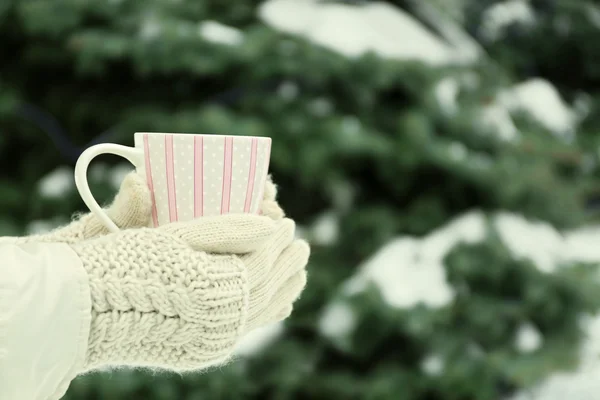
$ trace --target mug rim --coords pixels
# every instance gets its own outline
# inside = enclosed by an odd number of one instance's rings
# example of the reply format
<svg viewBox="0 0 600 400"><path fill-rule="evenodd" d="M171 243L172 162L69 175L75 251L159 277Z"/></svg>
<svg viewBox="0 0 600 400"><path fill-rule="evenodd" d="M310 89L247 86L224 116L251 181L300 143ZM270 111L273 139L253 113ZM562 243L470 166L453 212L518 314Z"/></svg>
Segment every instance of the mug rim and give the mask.
<svg viewBox="0 0 600 400"><path fill-rule="evenodd" d="M210 134L205 134L183 133L178 133L156 132L135 132L134 136L143 135L159 135L166 136L164 135L183 136L195 136L199 137L212 136L226 137L243 138L252 139L271 140L271 137L259 136L254 136L232 135Z"/></svg>

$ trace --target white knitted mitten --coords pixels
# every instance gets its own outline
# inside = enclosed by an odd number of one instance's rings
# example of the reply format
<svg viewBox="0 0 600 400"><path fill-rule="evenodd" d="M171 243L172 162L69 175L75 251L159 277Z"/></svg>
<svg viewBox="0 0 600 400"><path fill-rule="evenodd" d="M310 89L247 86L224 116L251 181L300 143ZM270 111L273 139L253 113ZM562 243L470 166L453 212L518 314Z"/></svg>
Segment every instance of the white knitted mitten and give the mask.
<svg viewBox="0 0 600 400"><path fill-rule="evenodd" d="M279 220L283 218L285 214L283 210L280 206L277 201L277 188L272 179L272 176L269 175L265 185L263 200L261 204L260 211L261 215L267 216L275 220Z"/></svg>
<svg viewBox="0 0 600 400"><path fill-rule="evenodd" d="M89 276L92 301L92 321L85 370L124 365L162 368L178 371L195 370L227 361L242 334L261 325L287 317L306 282L305 266L310 252L305 242L293 242L294 224L291 220L274 221L270 218L248 215L227 215L200 219L192 222L172 224L153 229L130 230L71 245L80 258Z"/></svg>
<svg viewBox="0 0 600 400"><path fill-rule="evenodd" d="M120 189L113 202L106 211L110 218L122 229L139 228L149 226L152 205L149 189L144 179L137 172L131 172L125 178L121 185ZM6 237L0 238L0 243L4 243L51 242L72 243L108 234L108 229L97 218L94 214L89 213L79 217L68 225L45 234L35 235L24 237Z"/></svg>

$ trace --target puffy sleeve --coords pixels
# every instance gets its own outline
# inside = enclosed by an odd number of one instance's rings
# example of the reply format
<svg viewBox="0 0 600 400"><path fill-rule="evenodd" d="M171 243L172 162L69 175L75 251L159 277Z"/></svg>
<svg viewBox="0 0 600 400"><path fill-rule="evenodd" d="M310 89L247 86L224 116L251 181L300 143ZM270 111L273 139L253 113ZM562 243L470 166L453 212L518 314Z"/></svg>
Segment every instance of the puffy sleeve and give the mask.
<svg viewBox="0 0 600 400"><path fill-rule="evenodd" d="M66 244L0 244L0 400L46 400L60 399L66 392L70 383L81 369L84 363L90 326L91 312L90 292L87 275L78 257Z"/></svg>

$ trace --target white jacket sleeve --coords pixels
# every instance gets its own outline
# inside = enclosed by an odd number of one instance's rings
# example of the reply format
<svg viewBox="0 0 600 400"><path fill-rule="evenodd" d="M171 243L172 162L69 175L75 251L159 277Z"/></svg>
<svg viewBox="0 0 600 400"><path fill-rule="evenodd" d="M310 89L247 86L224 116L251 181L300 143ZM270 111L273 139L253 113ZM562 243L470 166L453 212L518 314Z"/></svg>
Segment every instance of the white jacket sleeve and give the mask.
<svg viewBox="0 0 600 400"><path fill-rule="evenodd" d="M0 244L0 400L49 400L60 399L66 392L71 381L81 369L84 363L90 327L91 311L90 293L87 275L78 257L66 244Z"/></svg>

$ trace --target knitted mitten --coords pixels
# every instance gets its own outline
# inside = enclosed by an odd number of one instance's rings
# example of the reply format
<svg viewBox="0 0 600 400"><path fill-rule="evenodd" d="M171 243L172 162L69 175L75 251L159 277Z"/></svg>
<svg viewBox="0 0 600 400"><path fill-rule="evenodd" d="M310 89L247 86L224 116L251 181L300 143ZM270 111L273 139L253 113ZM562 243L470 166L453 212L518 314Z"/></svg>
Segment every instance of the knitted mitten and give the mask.
<svg viewBox="0 0 600 400"><path fill-rule="evenodd" d="M223 362L230 356L240 336L251 329L286 317L305 284L309 248L304 242L293 242L294 224L289 220L274 221L270 218L247 215L228 215L202 218L192 222L172 224L153 229L128 230L72 245L88 273L92 300L92 321L85 370L124 365L163 368L178 371L195 370Z"/></svg>
<svg viewBox="0 0 600 400"><path fill-rule="evenodd" d="M277 196L277 190L276 186L273 181L271 176L269 175L265 185L263 200L261 204L260 210L260 214L267 216L275 220L280 220L285 216L284 212L276 200Z"/></svg>
<svg viewBox="0 0 600 400"><path fill-rule="evenodd" d="M144 179L137 172L132 172L127 175L122 183L119 191L112 204L106 211L110 218L122 229L148 227L150 220L152 203L148 187ZM94 214L88 213L76 219L68 225L45 234L22 237L6 237L0 238L0 243L5 243L50 242L72 243L108 234L108 229L97 218Z"/></svg>

